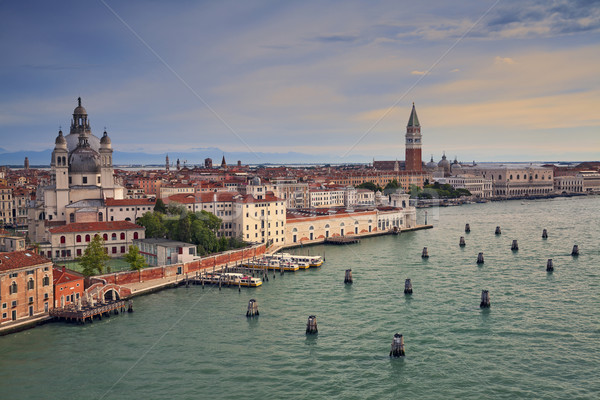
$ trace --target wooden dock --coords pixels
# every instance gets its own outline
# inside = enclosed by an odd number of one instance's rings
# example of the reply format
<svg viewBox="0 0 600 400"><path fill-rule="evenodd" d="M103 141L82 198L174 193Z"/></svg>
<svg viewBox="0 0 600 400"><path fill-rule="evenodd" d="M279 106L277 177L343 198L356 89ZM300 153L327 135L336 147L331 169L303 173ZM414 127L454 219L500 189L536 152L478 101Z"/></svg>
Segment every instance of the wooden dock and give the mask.
<svg viewBox="0 0 600 400"><path fill-rule="evenodd" d="M111 301L107 303L94 305L95 306L83 306L79 311L76 307L62 308L56 308L49 311L50 316L60 320L71 322L86 323L88 320L92 323L94 318L102 319L102 316L110 317L111 312L118 315L119 312L132 311L132 300L127 301L119 300L117 301Z"/></svg>
<svg viewBox="0 0 600 400"><path fill-rule="evenodd" d="M361 240L354 236L335 236L337 237L332 237L326 238L324 243L326 244L339 245L344 245L357 243L361 242L359 241Z"/></svg>

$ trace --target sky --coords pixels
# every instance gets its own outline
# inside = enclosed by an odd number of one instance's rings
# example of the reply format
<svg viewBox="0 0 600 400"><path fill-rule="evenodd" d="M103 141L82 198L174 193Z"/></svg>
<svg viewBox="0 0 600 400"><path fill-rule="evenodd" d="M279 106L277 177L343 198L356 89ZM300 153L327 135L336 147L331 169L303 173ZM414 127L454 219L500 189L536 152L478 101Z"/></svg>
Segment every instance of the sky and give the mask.
<svg viewBox="0 0 600 400"><path fill-rule="evenodd" d="M60 126L67 134L71 115L80 95L96 136L106 127L116 150L157 154L157 163L168 153L173 160L179 151L216 147L226 152L248 152L246 163L269 162L262 153L285 153L289 151L320 155L331 163L403 158L406 127L413 101L422 126L424 161L439 160L443 152L462 161L600 160L600 0L326 1L57 1L0 1L0 147L6 151L51 149Z"/></svg>

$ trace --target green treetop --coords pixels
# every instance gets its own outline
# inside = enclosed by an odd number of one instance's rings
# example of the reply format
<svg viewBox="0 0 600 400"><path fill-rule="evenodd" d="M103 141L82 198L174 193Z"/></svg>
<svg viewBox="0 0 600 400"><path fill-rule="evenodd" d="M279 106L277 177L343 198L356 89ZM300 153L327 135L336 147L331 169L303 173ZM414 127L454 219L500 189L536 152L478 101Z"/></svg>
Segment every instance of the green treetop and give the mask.
<svg viewBox="0 0 600 400"><path fill-rule="evenodd" d="M83 256L79 259L79 263L82 267L83 271L82 271L85 276L91 276L97 274L102 274L105 270L110 273L110 269L106 264L110 257L107 253L104 247L104 240L99 235L95 235L94 237L85 250Z"/></svg>
<svg viewBox="0 0 600 400"><path fill-rule="evenodd" d="M144 257L139 251L139 247L131 245L133 246L129 246L129 251L124 257L125 261L130 264L130 270L139 270L143 268L146 264Z"/></svg>

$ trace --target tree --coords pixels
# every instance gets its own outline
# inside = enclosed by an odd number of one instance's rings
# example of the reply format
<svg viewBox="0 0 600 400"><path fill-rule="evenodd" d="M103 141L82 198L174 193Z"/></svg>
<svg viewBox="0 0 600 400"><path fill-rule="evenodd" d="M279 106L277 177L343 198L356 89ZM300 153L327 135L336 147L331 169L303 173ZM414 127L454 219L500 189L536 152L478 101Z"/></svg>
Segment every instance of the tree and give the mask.
<svg viewBox="0 0 600 400"><path fill-rule="evenodd" d="M139 270L143 268L146 264L144 256L139 252L139 248L133 245L129 247L129 251L124 257L125 261L130 264L130 270Z"/></svg>
<svg viewBox="0 0 600 400"><path fill-rule="evenodd" d="M79 263L82 267L83 271L82 271L85 276L91 276L97 274L102 274L106 268L109 273L110 269L106 264L110 257L105 250L104 245L104 240L99 235L95 235L94 237L85 250L83 256L79 259Z"/></svg>
<svg viewBox="0 0 600 400"><path fill-rule="evenodd" d="M163 214L156 212L147 212L141 217L136 220L138 224L145 227L145 236L148 238L163 238L166 233L166 228L163 222Z"/></svg>
<svg viewBox="0 0 600 400"><path fill-rule="evenodd" d="M364 183L357 185L356 188L361 188L368 189L374 192L380 191L383 189L377 185L373 182L364 182Z"/></svg>
<svg viewBox="0 0 600 400"><path fill-rule="evenodd" d="M162 199L158 198L156 201L154 209L155 212L159 212L165 214L166 214L167 210L167 209Z"/></svg>
<svg viewBox="0 0 600 400"><path fill-rule="evenodd" d="M394 179L385 186L385 190L392 189L398 189L399 187L399 185L396 179Z"/></svg>

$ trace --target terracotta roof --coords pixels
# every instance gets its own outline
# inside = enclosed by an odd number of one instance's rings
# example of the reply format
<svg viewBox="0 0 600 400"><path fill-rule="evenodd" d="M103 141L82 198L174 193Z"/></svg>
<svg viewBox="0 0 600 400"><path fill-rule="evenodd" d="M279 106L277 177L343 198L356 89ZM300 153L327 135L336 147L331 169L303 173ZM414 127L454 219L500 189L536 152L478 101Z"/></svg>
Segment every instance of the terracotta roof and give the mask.
<svg viewBox="0 0 600 400"><path fill-rule="evenodd" d="M15 269L22 268L39 265L52 262L50 260L32 251L18 251L14 252L0 253L0 271L5 271Z"/></svg>
<svg viewBox="0 0 600 400"><path fill-rule="evenodd" d="M112 206L123 206L142 205L146 206L147 205L154 205L156 200L152 198L134 199L119 199L107 198L105 201L105 205L109 207Z"/></svg>
<svg viewBox="0 0 600 400"><path fill-rule="evenodd" d="M84 277L80 274L76 273L75 271L69 270L64 267L61 268L53 267L53 284L55 285L68 282L79 280L83 281Z"/></svg>
<svg viewBox="0 0 600 400"><path fill-rule="evenodd" d="M59 233L82 232L93 232L117 230L133 230L144 229L143 227L127 221L108 221L104 222L90 222L72 223L59 227L50 229L50 233Z"/></svg>
<svg viewBox="0 0 600 400"><path fill-rule="evenodd" d="M217 202L232 202L235 197L240 195L236 192L199 192L194 194L190 193L184 194L177 194L169 196L168 199L165 199L165 203L176 202L182 204L207 203L210 203L214 201L214 196L216 193Z"/></svg>

